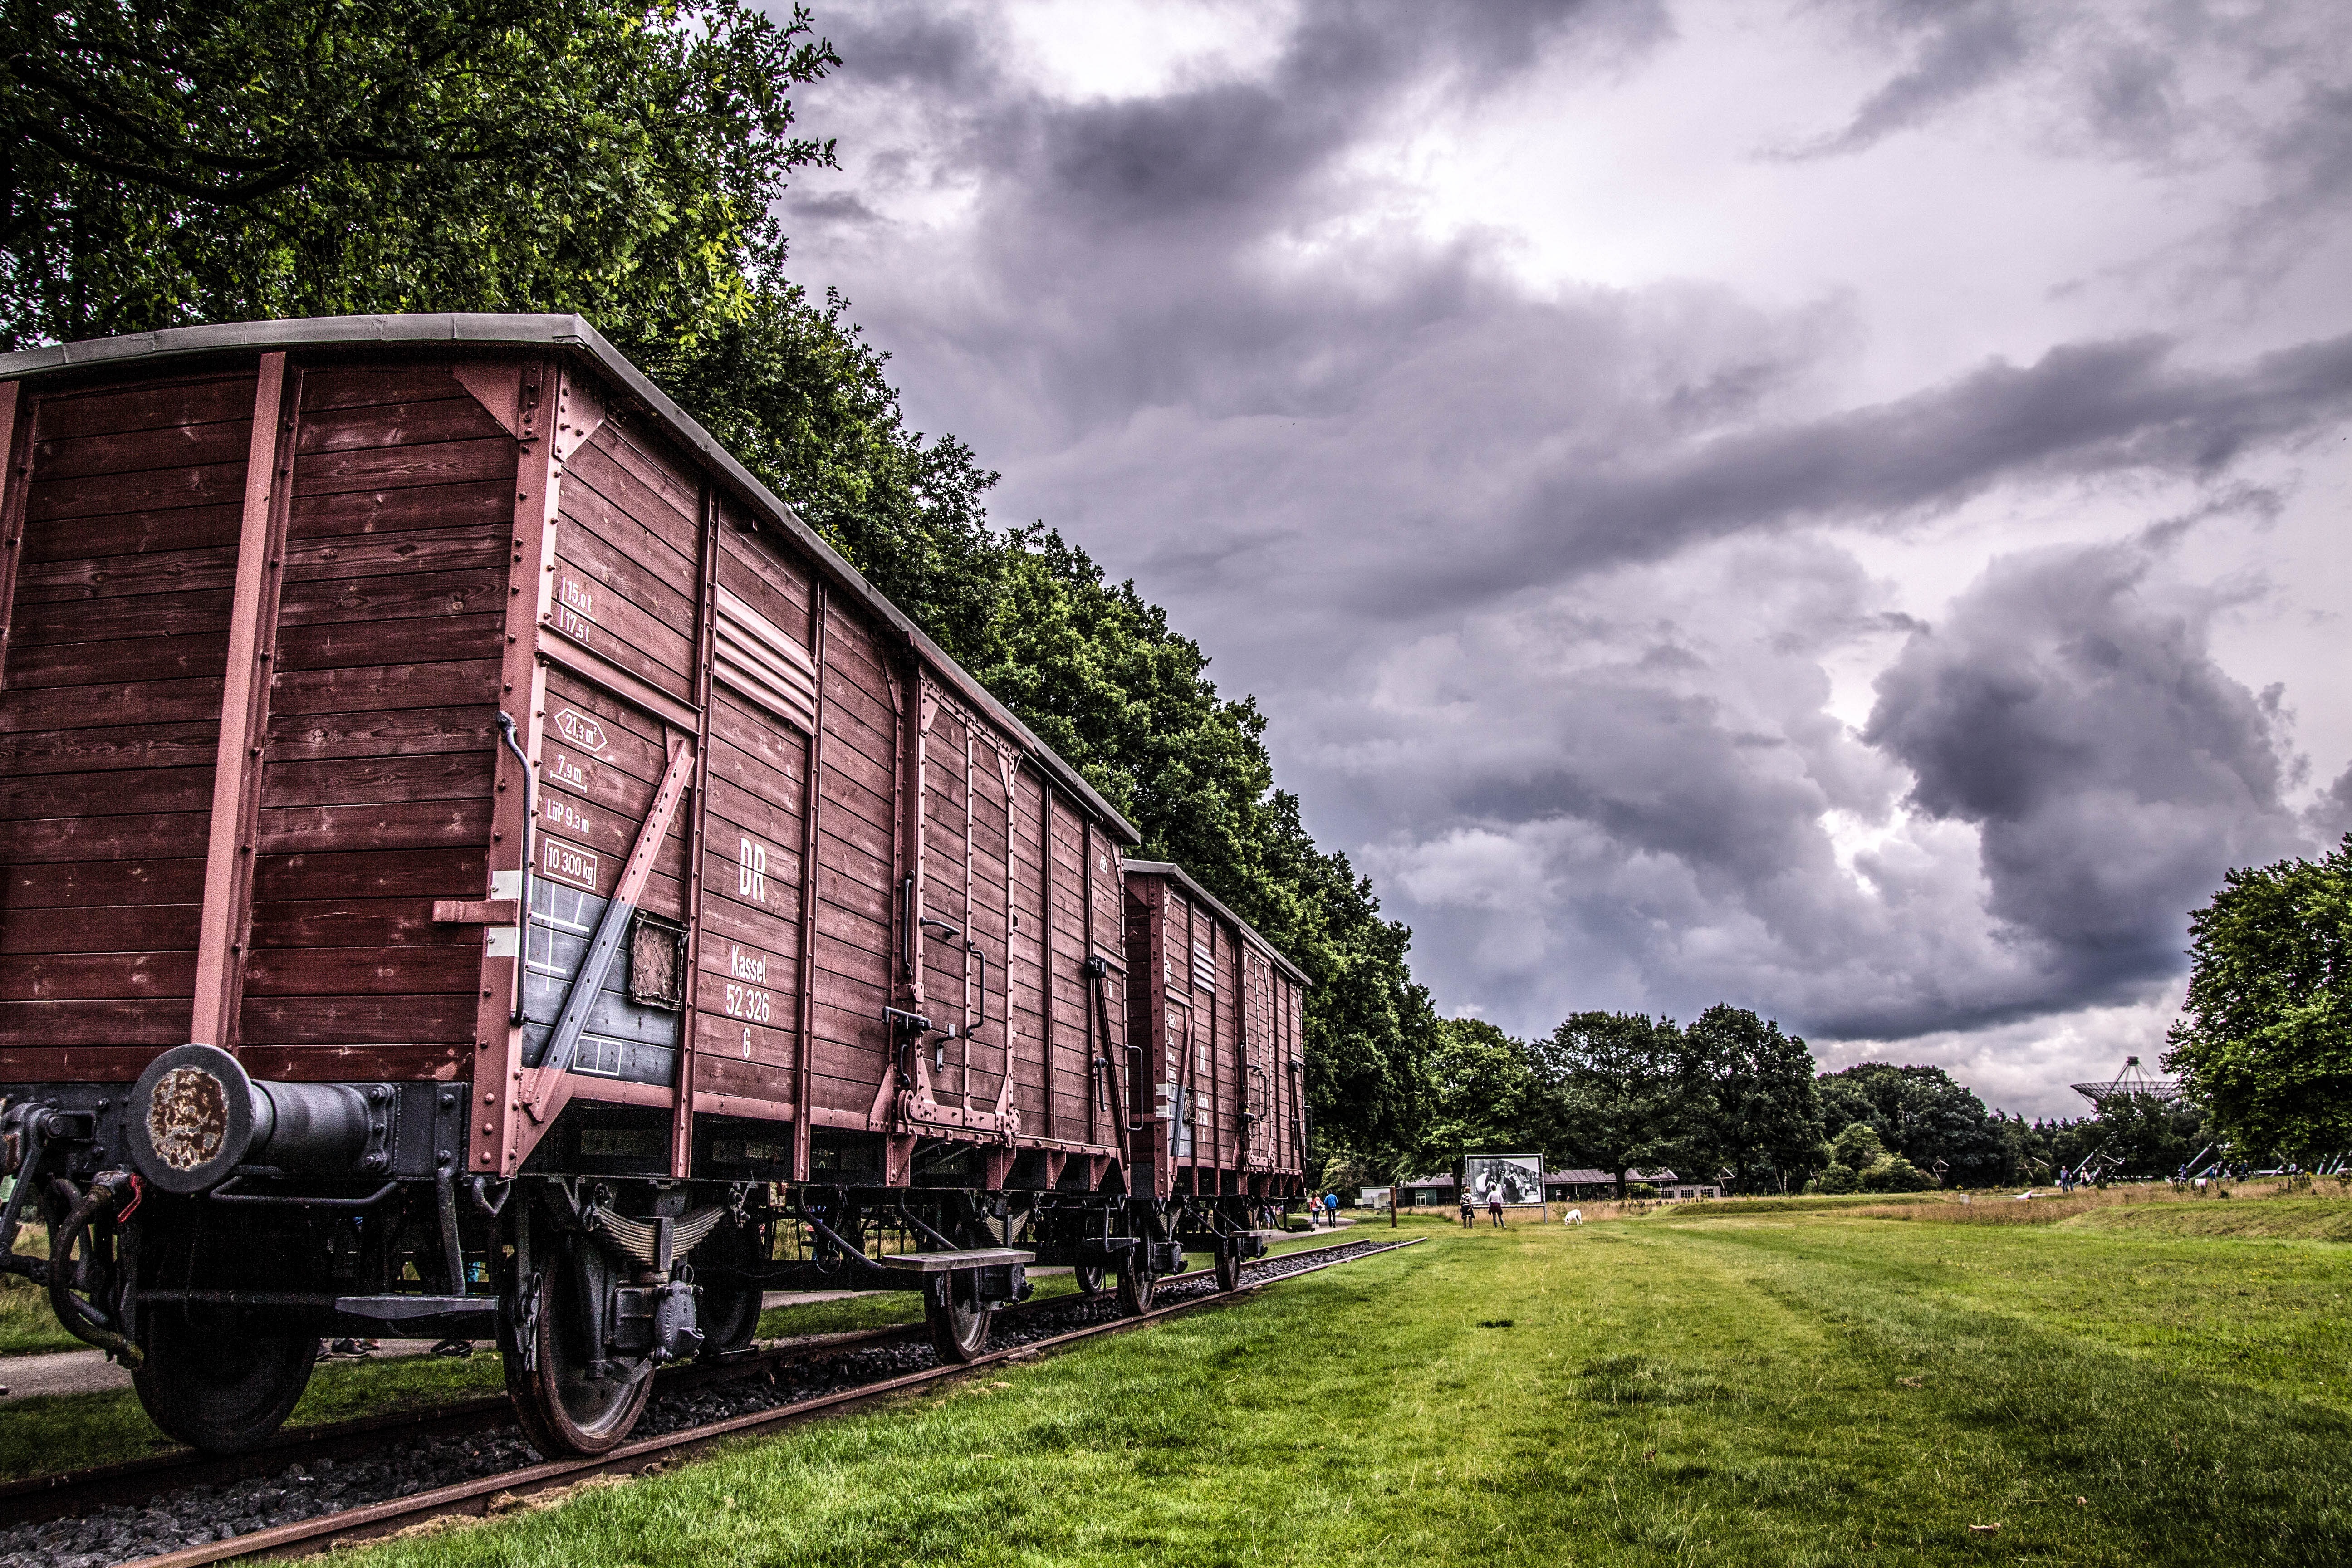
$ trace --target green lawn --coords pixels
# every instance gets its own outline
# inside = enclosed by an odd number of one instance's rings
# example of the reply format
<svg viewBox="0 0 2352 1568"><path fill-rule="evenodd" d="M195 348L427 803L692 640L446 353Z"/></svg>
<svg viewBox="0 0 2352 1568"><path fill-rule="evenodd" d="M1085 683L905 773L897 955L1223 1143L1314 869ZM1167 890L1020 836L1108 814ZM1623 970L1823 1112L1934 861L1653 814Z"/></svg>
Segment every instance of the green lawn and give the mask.
<svg viewBox="0 0 2352 1568"><path fill-rule="evenodd" d="M2073 1563L2227 1565L2352 1562L2352 1345L2342 1299L2352 1292L2352 1247L2260 1235L2274 1226L2321 1235L2352 1209L2339 1200L2242 1200L2182 1209L2252 1235L2175 1235L2160 1212L2085 1214L2048 1225L1932 1223L1824 1212L1662 1214L1585 1226L1464 1231L1423 1222L1429 1245L1312 1276L1242 1302L771 1440L752 1440L665 1476L583 1490L560 1505L373 1548L367 1564L1202 1563Z"/></svg>
<svg viewBox="0 0 2352 1568"><path fill-rule="evenodd" d="M0 1357L86 1348L80 1342L63 1331L50 1308L46 1290L15 1275L0 1277ZM0 1359L0 1383L5 1383L5 1361Z"/></svg>
<svg viewBox="0 0 2352 1568"><path fill-rule="evenodd" d="M82 1342L64 1331L49 1307L46 1289L16 1274L0 1274L0 1357L83 1348ZM47 1232L38 1226L28 1225L20 1232L16 1250L25 1257L47 1257ZM5 1384L5 1366L0 1366L0 1384Z"/></svg>

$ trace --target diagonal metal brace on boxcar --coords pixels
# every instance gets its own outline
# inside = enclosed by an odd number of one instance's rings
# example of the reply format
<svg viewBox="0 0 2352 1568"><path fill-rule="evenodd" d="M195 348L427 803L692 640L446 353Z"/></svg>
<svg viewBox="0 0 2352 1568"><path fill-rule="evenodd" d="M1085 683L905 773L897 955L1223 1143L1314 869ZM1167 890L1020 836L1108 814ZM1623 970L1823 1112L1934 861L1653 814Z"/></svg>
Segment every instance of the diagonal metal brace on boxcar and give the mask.
<svg viewBox="0 0 2352 1568"><path fill-rule="evenodd" d="M572 1062L580 1040L609 974L693 766L693 745L681 737L672 747L668 765L614 894L606 904L586 953L572 981L542 1060L524 1100L534 1121L546 1121L554 1091Z"/></svg>

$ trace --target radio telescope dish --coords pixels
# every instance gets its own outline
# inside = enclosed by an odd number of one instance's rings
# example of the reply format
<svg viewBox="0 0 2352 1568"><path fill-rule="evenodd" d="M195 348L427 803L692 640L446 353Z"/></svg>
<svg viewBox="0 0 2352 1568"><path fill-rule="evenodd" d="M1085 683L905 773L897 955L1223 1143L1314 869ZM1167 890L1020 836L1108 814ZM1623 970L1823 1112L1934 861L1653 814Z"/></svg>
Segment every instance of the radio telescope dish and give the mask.
<svg viewBox="0 0 2352 1568"><path fill-rule="evenodd" d="M2179 1102L2183 1093L2179 1079L2151 1076L2144 1069L2138 1056L2130 1056L2114 1079L2101 1083L2079 1083L2070 1086L2103 1111L2108 1102L2137 1099L2168 1104Z"/></svg>

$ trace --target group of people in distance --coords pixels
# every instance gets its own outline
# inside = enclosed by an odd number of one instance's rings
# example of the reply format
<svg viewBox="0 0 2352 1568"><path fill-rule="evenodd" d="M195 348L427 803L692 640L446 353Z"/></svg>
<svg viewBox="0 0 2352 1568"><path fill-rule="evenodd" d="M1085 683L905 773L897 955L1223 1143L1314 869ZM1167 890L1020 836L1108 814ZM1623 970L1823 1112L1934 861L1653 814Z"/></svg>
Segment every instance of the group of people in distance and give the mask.
<svg viewBox="0 0 2352 1568"><path fill-rule="evenodd" d="M1500 1190L1490 1191L1486 1205L1491 1225L1496 1227L1505 1227L1504 1203ZM1467 1228L1475 1226L1475 1207L1469 1193L1465 1189L1459 1198L1460 1214L1463 1226Z"/></svg>

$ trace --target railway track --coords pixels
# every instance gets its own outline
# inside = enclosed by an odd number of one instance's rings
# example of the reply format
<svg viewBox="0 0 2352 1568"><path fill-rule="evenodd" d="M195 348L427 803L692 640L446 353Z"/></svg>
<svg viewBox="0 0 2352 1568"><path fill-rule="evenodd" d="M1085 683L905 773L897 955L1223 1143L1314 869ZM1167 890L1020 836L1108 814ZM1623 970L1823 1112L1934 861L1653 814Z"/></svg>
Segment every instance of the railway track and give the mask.
<svg viewBox="0 0 2352 1568"><path fill-rule="evenodd" d="M1231 1300L1203 1271L1161 1282L1162 1305L1139 1317L1118 1317L1109 1298L1059 1297L1000 1312L992 1352L970 1363L938 1363L920 1322L766 1349L723 1363L682 1367L667 1374L635 1438L601 1458L543 1460L522 1441L503 1398L488 1398L284 1434L258 1451L225 1459L183 1453L31 1479L0 1489L0 1561L47 1568L185 1568L256 1557L302 1555L341 1541L383 1535L436 1515L487 1513L536 1493L594 1477L658 1468L728 1437L798 1424L897 1393ZM1240 1293L1416 1242L1352 1240L1278 1255L1253 1265ZM153 1555L155 1538L184 1540L199 1531L216 1537ZM425 1477L464 1479L430 1486Z"/></svg>
<svg viewBox="0 0 2352 1568"><path fill-rule="evenodd" d="M219 1457L180 1451L0 1484L0 1518L19 1525L85 1514L102 1508L138 1503L160 1493L205 1486L216 1488L274 1474L291 1463L356 1458L401 1439L420 1436L456 1436L512 1426L511 1402L502 1394L312 1427L287 1428L248 1453ZM657 1394L667 1394L709 1384L755 1377L785 1367L892 1345L921 1342L928 1332L921 1321L822 1336L767 1347L718 1363L691 1363L656 1373ZM1040 1308L1059 1304L1057 1298L1028 1305Z"/></svg>

